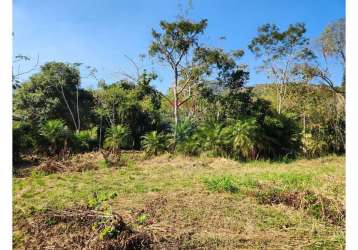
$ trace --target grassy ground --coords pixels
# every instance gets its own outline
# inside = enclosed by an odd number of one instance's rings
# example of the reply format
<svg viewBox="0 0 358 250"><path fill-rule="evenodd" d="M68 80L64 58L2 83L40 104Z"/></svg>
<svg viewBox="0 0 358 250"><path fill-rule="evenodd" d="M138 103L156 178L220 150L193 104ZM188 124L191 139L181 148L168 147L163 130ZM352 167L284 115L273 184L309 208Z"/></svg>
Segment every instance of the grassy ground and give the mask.
<svg viewBox="0 0 358 250"><path fill-rule="evenodd" d="M13 178L14 247L18 249L23 248L28 235L24 234L20 226L22 222L30 219L37 212L50 208L58 211L80 205L100 210L109 209L121 215L126 222L135 230L151 235L156 249L344 249L345 242L344 219L345 180L344 157L331 156L312 160L299 160L288 163L273 163L261 161L241 163L221 158L201 157L197 158L165 155L147 160L129 159L127 166L119 168L108 168L98 156L98 169L81 172L69 172L46 175L40 171L33 171L29 177Z"/></svg>

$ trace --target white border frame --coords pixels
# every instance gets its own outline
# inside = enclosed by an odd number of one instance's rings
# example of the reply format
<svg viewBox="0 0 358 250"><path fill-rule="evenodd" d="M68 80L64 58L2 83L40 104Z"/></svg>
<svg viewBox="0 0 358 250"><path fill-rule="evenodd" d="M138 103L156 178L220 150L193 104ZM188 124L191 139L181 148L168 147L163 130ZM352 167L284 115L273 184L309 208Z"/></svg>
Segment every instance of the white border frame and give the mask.
<svg viewBox="0 0 358 250"><path fill-rule="evenodd" d="M0 149L1 157L0 174L1 204L0 219L1 223L0 232L1 249L12 249L12 78L12 0L1 0L0 3L0 55L0 96L1 118L0 125Z"/></svg>

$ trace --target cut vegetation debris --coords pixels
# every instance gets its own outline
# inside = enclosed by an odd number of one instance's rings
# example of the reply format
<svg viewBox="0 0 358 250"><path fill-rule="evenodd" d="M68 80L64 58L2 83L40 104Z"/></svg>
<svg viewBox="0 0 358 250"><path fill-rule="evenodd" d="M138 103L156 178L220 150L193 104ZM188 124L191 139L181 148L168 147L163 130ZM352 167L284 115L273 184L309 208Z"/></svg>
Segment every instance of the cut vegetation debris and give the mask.
<svg viewBox="0 0 358 250"><path fill-rule="evenodd" d="M52 248L65 249L248 249L345 249L345 194L344 157L330 156L318 159L293 161L289 163L258 161L242 163L222 158L172 156L163 155L147 160L131 160L130 164L117 168L102 167L82 172L61 172L45 175L32 175L22 178L14 178L13 192L14 208L14 249ZM80 163L86 159L77 159Z"/></svg>
<svg viewBox="0 0 358 250"><path fill-rule="evenodd" d="M22 228L26 234L24 245L25 249L129 249L148 249L150 245L151 241L149 236L143 233L136 232L126 225L121 216L115 213L109 214L101 213L96 211L85 209L67 209L60 211L54 211L50 210L40 213L35 214L30 221L23 224Z"/></svg>

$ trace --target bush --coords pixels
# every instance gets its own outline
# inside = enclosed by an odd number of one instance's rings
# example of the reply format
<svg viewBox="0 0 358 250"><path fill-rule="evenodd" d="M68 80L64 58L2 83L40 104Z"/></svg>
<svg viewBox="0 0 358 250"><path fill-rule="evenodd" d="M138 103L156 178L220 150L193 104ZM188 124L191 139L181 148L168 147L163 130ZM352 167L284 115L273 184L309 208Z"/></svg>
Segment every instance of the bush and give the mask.
<svg viewBox="0 0 358 250"><path fill-rule="evenodd" d="M169 140L168 136L162 133L158 133L157 131L153 131L148 133L142 137L142 146L144 150L147 157L155 155L155 156L167 150L169 145Z"/></svg>
<svg viewBox="0 0 358 250"><path fill-rule="evenodd" d="M14 162L16 162L20 161L21 154L25 154L31 152L29 151L34 152L34 151L37 147L38 141L38 136L36 136L36 129L30 124L26 122L19 122L15 121L13 124L13 158Z"/></svg>
<svg viewBox="0 0 358 250"><path fill-rule="evenodd" d="M232 137L232 147L234 151L234 157L238 156L244 159L252 159L256 158L257 154L257 150L258 146L257 147L258 126L255 118L250 118L248 119L238 120L233 126L229 127L230 133Z"/></svg>
<svg viewBox="0 0 358 250"><path fill-rule="evenodd" d="M327 143L323 140L320 138L314 138L312 134L308 133L304 133L302 137L302 152L304 155L304 156L309 158L316 157L323 155L326 151L327 153Z"/></svg>
<svg viewBox="0 0 358 250"><path fill-rule="evenodd" d="M78 151L82 152L83 151L87 151L94 148L96 144L97 136L97 127L94 127L91 129L79 131L74 133L73 138L74 148Z"/></svg>
<svg viewBox="0 0 358 250"><path fill-rule="evenodd" d="M107 149L111 150L113 152L117 152L121 149L120 148L126 145L128 141L129 131L127 127L122 125L114 125L106 130L106 134L104 144L104 148Z"/></svg>
<svg viewBox="0 0 358 250"><path fill-rule="evenodd" d="M54 120L49 120L44 124L41 126L40 131L40 135L44 137L49 145L48 153L52 154L59 153L59 150L62 148L58 145L63 145L62 149L66 149L68 140L71 136L71 132L62 120L56 119Z"/></svg>

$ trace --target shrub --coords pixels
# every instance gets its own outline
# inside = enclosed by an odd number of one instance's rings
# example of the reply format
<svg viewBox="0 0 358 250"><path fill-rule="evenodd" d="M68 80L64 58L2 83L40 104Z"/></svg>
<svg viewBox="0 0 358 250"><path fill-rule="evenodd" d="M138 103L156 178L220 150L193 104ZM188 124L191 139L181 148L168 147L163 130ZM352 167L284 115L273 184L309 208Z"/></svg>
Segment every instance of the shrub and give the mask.
<svg viewBox="0 0 358 250"><path fill-rule="evenodd" d="M166 151L169 145L169 140L168 136L162 133L158 133L157 131L153 131L148 133L142 137L142 146L144 150L147 157L155 155L155 156L162 152Z"/></svg>
<svg viewBox="0 0 358 250"><path fill-rule="evenodd" d="M36 147L37 148L38 141L38 137L36 135L36 129L32 127L30 123L24 122L14 122L13 125L13 159L15 162L20 161L20 156L21 154L30 152L31 149L32 153Z"/></svg>
<svg viewBox="0 0 358 250"><path fill-rule="evenodd" d="M125 146L127 142L129 134L129 131L127 127L122 125L114 125L106 130L106 134L104 144L104 148L111 150L113 152L117 152L119 151L121 147Z"/></svg>
<svg viewBox="0 0 358 250"><path fill-rule="evenodd" d="M305 156L310 158L320 156L324 154L327 150L327 146L328 146L326 142L320 138L314 138L312 134L308 133L304 133L302 137L302 151Z"/></svg>
<svg viewBox="0 0 358 250"><path fill-rule="evenodd" d="M93 148L96 142L97 136L97 127L93 127L92 129L84 130L76 132L75 132L73 136L74 144L75 149L79 151L85 151L89 150Z"/></svg>
<svg viewBox="0 0 358 250"><path fill-rule="evenodd" d="M222 124L215 123L213 124L205 124L201 126L199 126L198 131L197 137L200 142L202 146L203 150L211 152L214 156L228 156L229 153L231 148L231 142L229 133L229 130L225 128Z"/></svg>
<svg viewBox="0 0 358 250"><path fill-rule="evenodd" d="M238 154L241 157L245 159L254 159L256 156L257 140L258 126L255 118L249 118L251 119L239 120L230 128L229 127L231 135L233 138L233 145L234 154Z"/></svg>
<svg viewBox="0 0 358 250"><path fill-rule="evenodd" d="M40 133L47 141L49 145L49 152L52 154L58 153L59 149L58 145L63 145L64 150L67 146L68 139L70 138L71 134L71 132L62 120L54 119L56 120L49 120L44 124L42 125L40 129Z"/></svg>

